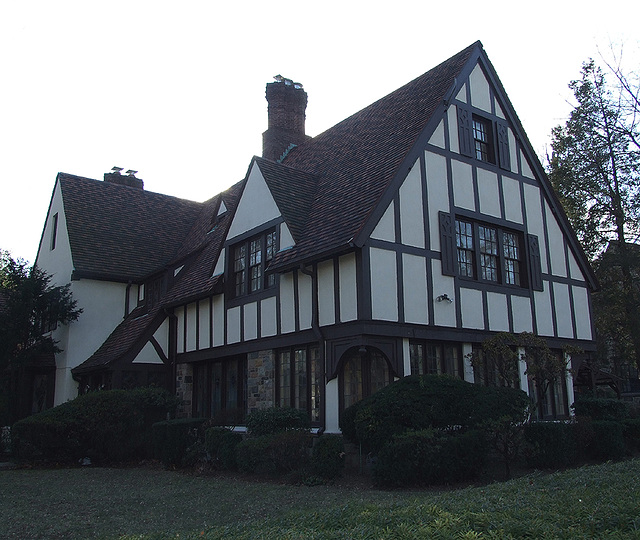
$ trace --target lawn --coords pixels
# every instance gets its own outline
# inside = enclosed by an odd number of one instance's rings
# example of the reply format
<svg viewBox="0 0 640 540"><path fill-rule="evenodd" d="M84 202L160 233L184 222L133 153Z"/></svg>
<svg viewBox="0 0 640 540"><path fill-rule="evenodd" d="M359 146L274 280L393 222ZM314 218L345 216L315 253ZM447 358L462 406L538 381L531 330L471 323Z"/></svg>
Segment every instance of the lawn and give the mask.
<svg viewBox="0 0 640 540"><path fill-rule="evenodd" d="M381 539L386 538L640 538L640 459L587 467L548 475L534 474L508 482L450 491L435 490L385 492L349 485L305 487L253 482L231 477L199 476L163 470L128 468L119 469L99 468L0 471L0 538L177 538L305 538Z"/></svg>

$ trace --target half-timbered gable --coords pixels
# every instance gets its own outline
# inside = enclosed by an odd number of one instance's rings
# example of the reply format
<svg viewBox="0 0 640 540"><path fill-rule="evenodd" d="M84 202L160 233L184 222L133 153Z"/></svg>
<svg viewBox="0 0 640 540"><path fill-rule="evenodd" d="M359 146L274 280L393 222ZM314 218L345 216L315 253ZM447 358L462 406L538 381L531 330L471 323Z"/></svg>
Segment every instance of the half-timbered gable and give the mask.
<svg viewBox="0 0 640 540"><path fill-rule="evenodd" d="M269 127L264 134L264 155L251 160L245 180L206 202L174 211L170 220L181 222L181 233L172 235L177 241L138 265L124 253L124 266L138 269L126 279L114 279L127 295L124 320L108 323L109 331L73 371L81 383L100 373L112 373L110 384L144 384L132 374L142 365L148 374L165 372L172 388L182 399L181 415L205 416L237 425L251 409L286 405L307 411L314 425L336 433L342 410L399 377L414 373L443 373L477 383L467 356L488 337L498 332L531 332L544 337L559 354L565 344L594 348L589 294L596 286L595 278L491 63L478 42L314 138L303 133L306 93L300 84L281 77L267 85ZM566 416L573 398L571 385L560 384L549 391L544 417ZM101 247L90 239L77 253L95 253ZM158 232L146 229L148 249L158 240ZM520 386L530 393L529 383L522 367ZM62 220L66 208L51 207Z"/></svg>

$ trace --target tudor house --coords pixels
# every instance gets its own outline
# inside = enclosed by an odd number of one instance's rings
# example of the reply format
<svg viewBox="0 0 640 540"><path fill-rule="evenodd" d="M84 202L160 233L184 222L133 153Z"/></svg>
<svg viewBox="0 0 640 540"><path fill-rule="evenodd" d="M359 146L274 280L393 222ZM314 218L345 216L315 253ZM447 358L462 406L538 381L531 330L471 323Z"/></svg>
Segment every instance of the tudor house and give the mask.
<svg viewBox="0 0 640 540"><path fill-rule="evenodd" d="M55 403L92 389L164 384L182 398L182 415L203 416L241 425L245 413L260 407L287 406L307 410L314 425L337 433L342 409L409 373L442 373L478 382L466 356L495 332L534 332L560 354L564 344L594 350L590 295L597 282L500 81L479 41L431 70L312 139L304 133L307 94L301 85L280 76L267 85L268 128L263 135L263 156L252 159L244 180L202 204L146 191L134 172L111 171L100 181L58 174L36 262L60 283L71 282L72 292L85 311L78 322L53 332L64 350L56 359ZM546 392L542 417L567 416L574 389L568 376ZM529 393L531 389L522 366L520 386Z"/></svg>

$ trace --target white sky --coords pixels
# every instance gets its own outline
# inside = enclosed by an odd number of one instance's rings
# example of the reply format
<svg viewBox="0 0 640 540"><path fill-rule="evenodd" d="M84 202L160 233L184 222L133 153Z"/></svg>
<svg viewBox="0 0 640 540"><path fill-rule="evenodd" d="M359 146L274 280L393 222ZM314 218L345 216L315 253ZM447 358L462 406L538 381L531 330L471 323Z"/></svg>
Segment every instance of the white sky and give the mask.
<svg viewBox="0 0 640 540"><path fill-rule="evenodd" d="M54 1L0 0L0 249L34 262L56 175L60 171L98 179L113 166L138 170L147 190L203 201L244 177L252 155L261 155L262 133L268 125L265 86L277 73L303 84L308 94L307 133L313 136L421 74L477 40L481 40L538 154L543 155L551 129L568 115L569 81L578 77L583 60L609 53L609 43L625 44L624 66L636 70L631 53L640 51L638 26L640 4L629 0L594 1L540 0L536 2L400 0L246 1Z"/></svg>

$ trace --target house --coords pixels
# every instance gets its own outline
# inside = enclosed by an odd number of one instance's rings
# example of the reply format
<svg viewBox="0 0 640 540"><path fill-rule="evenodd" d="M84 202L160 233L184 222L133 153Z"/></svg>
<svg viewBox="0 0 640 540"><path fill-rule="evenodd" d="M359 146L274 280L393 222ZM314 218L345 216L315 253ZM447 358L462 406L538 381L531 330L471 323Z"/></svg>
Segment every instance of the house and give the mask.
<svg viewBox="0 0 640 540"><path fill-rule="evenodd" d="M408 373L438 372L474 381L468 354L494 332L532 332L545 338L558 355L566 344L594 350L590 295L598 283L480 41L475 43L431 70L312 139L304 131L307 96L303 86L281 76L267 86L268 128L263 135L263 157L253 157L244 180L202 204L145 191L134 173L109 172L102 181L58 174L36 263L62 282L71 281L73 294L85 311L80 320L57 334L64 352L57 358L56 403L74 397L78 391L164 382L183 399L180 413L239 423L247 412L261 407L290 406L308 411L314 425L338 433L341 410ZM548 391L544 416L565 416L574 397L569 370L566 378ZM520 387L530 392L523 366Z"/></svg>

